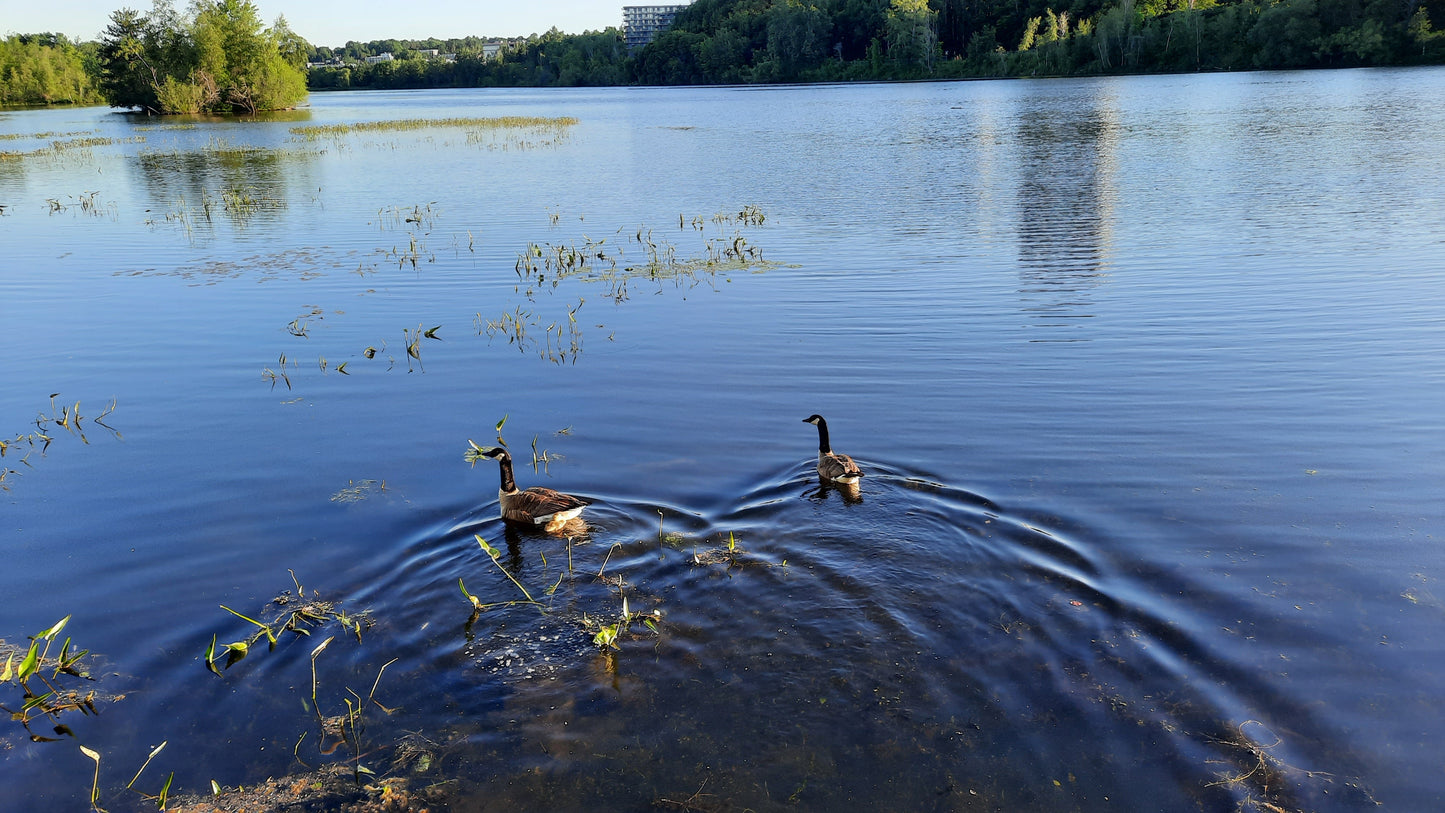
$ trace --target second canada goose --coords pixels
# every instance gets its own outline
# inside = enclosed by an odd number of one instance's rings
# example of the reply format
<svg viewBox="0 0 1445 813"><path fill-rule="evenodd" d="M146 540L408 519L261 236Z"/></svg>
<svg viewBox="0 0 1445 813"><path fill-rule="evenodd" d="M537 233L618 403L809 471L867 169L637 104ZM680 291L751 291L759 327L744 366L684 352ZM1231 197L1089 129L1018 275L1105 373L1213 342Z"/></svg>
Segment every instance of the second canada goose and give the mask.
<svg viewBox="0 0 1445 813"><path fill-rule="evenodd" d="M817 469L818 473L824 480L847 485L856 484L864 474L850 456L834 453L831 449L826 421L822 416L815 414L803 420L807 423L811 423L817 426L819 434L819 455Z"/></svg>
<svg viewBox="0 0 1445 813"><path fill-rule="evenodd" d="M478 451L472 459L486 457L498 460L500 467L500 480L499 499L502 518L512 522L543 527L549 531L558 530L570 520L579 516L590 501L544 487L533 487L518 491L514 478L511 455L506 449L497 447Z"/></svg>

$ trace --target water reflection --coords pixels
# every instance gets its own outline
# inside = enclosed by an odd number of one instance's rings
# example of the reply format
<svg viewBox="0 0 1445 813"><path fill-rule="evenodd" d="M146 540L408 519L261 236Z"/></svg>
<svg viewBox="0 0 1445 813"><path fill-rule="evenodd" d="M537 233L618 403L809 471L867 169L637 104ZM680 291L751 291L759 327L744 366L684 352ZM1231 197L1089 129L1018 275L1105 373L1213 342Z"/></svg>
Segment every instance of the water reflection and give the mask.
<svg viewBox="0 0 1445 813"><path fill-rule="evenodd" d="M313 188L310 174L320 151L301 148L276 148L231 145L214 140L204 146L138 153L127 164L135 181L150 197L150 211L167 221L179 223L191 235L195 229L208 230L223 219L237 229L245 228L255 219L273 219L290 205L292 188Z"/></svg>
<svg viewBox="0 0 1445 813"><path fill-rule="evenodd" d="M831 494L836 493L845 505L854 505L861 504L863 500L861 484L857 482L851 483L840 483L819 478L817 482L817 488L809 491L806 496L814 503L823 503L829 500Z"/></svg>
<svg viewBox="0 0 1445 813"><path fill-rule="evenodd" d="M1093 302L1090 292L1106 280L1111 249L1113 210L1116 194L1114 173L1121 128L1118 110L1109 94L1102 92L1090 97L1093 109L1081 110L1039 106L1022 113L1016 138L1021 154L1021 176L1018 188L1019 213L1018 224L1020 292L1024 310L1038 327L1079 327L1079 320L1092 318ZM1050 335L1049 341L1078 340L1077 336Z"/></svg>

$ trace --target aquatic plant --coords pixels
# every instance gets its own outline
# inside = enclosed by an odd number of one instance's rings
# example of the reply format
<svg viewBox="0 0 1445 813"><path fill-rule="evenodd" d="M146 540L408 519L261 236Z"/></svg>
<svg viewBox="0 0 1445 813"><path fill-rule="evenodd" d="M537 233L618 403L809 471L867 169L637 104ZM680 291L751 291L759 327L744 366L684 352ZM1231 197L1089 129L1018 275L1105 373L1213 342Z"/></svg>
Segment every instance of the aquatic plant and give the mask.
<svg viewBox="0 0 1445 813"><path fill-rule="evenodd" d="M216 666L224 657L227 669L247 656L254 645L264 638L268 643L268 649L274 649L278 643L278 637L284 633L292 633L293 637L309 636L316 627L333 622L354 635L360 644L363 628L369 627L374 623L368 610L354 615L341 610L336 602L323 600L315 590L309 598L292 571L292 577L296 592L294 596L288 590L270 601L279 611L271 622L262 622L220 604L222 609L258 628L251 636L217 647L218 636L214 635L204 654L204 664L208 670L219 676L223 672Z"/></svg>
<svg viewBox="0 0 1445 813"><path fill-rule="evenodd" d="M502 116L473 118L457 117L433 119L411 119L299 126L291 128L292 135L299 140L310 142L325 140L339 147L344 147L348 138L359 135L376 135L430 131L456 131L462 134L467 145L504 150L540 148L557 145L565 139L570 128L579 123L575 117Z"/></svg>
<svg viewBox="0 0 1445 813"><path fill-rule="evenodd" d="M410 228L429 232L434 226L437 219L440 215L440 210L433 210L436 200L425 204L416 205L410 208L392 206L378 210L376 223L379 229L398 228Z"/></svg>
<svg viewBox="0 0 1445 813"><path fill-rule="evenodd" d="M685 253L669 239L644 225L627 234L621 227L608 237L596 239L584 234L578 241L555 243L529 243L518 255L513 267L519 281L513 290L533 304L540 294L557 290L568 281L604 286L606 296L618 304L630 298L634 286L641 280L657 284L659 292L665 282L684 289L703 284L714 286L717 274L741 270L762 271L773 266L764 260L761 249L749 241L741 229L763 225L767 217L758 207L749 205L734 213L720 213L711 218L717 229L710 232L704 218L679 215L678 229L697 233L703 240L697 252ZM579 297L576 307L568 306L565 317L544 322L536 311L518 304L494 318L477 313L473 319L478 333L493 338L501 336L524 353L533 352L554 363L575 362L581 350L583 333L576 316L586 298ZM559 216L551 212L549 218L555 226Z"/></svg>
<svg viewBox="0 0 1445 813"><path fill-rule="evenodd" d="M273 391L278 380L280 380L284 382L288 391L292 389L291 381L286 371L288 359L284 353L279 356L278 360L279 372L275 371L268 367L263 370L262 378L270 382Z"/></svg>
<svg viewBox="0 0 1445 813"><path fill-rule="evenodd" d="M348 486L340 490L329 499L333 502L342 503L351 503L363 500L376 493L385 493L388 489L385 479L380 481L370 479L366 479L359 482L352 480L348 480Z"/></svg>
<svg viewBox="0 0 1445 813"><path fill-rule="evenodd" d="M0 459L5 459L14 451L23 448L26 452L17 460L21 464L31 468L30 458L37 452L43 457L57 435L56 429L62 429L80 440L83 445L90 445L83 425L86 418L81 412L81 404L78 400L72 405L63 404L57 407L55 400L60 393L51 393L50 398L50 414L40 413L35 420L36 431L17 434L7 439L0 437ZM89 419L91 423L101 427L118 439L122 439L121 433L105 423L105 419L115 410L116 403L115 399L96 416ZM20 475L19 471L0 463L0 491L9 491L9 480Z"/></svg>
<svg viewBox="0 0 1445 813"><path fill-rule="evenodd" d="M23 650L9 645L0 638L0 655L4 655L4 666L0 668L0 686L13 686L21 691L21 701L18 705L10 702L0 703L0 708L24 728L33 742L54 742L61 735L73 736L71 729L60 721L61 714L77 710L83 715L98 715L96 705L97 693L94 689L82 694L79 690L65 685L68 678L89 681L91 675L81 667L81 660L89 654L89 650L73 650L71 638L65 637L58 654L51 656L51 648L72 617L68 615L55 624L29 638L29 647ZM40 719L49 719L56 737L39 734L31 726Z"/></svg>
<svg viewBox="0 0 1445 813"><path fill-rule="evenodd" d="M146 137L138 136L118 139L88 135L92 130L71 133L9 134L0 135L0 140L59 138L42 147L30 150L18 150L0 151L0 161L15 162L26 160L39 160L52 163L74 159L73 153L121 143L143 143ZM80 136L71 139L67 136Z"/></svg>

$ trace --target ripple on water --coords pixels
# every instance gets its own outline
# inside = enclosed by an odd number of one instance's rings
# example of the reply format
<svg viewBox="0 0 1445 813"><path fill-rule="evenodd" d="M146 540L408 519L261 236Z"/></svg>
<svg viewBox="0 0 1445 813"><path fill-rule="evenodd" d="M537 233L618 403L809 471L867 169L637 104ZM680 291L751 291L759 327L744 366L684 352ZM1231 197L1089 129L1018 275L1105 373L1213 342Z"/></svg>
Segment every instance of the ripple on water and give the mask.
<svg viewBox="0 0 1445 813"><path fill-rule="evenodd" d="M697 511L593 495L585 526L566 537L502 526L491 503L417 532L373 578L364 600L384 621L395 691L412 714L405 729L424 730L464 763L524 752L551 785L493 777L476 790L520 800L656 799L704 785L718 798L760 808L794 800L893 809L1014 805L1071 808L1081 800L1142 808L1229 806L1250 798L1309 804L1328 788L1293 768L1268 725L1269 710L1250 709L1241 698L1271 697L1264 683L1215 657L1180 617L1113 559L1104 539L1065 518L1020 512L976 493L875 461L857 493L821 485L805 463L762 473L738 499ZM625 595L629 611L655 619L658 634L636 621L619 636L619 650L601 650L592 640L600 626L617 622ZM504 566L541 605L496 606L471 617L457 580L485 604L525 598L497 565ZM1127 778L1135 769L1176 778L1173 787L1134 787ZM1170 574L1147 573L1179 591L1203 589ZM487 538L502 554L493 564L473 537Z"/></svg>

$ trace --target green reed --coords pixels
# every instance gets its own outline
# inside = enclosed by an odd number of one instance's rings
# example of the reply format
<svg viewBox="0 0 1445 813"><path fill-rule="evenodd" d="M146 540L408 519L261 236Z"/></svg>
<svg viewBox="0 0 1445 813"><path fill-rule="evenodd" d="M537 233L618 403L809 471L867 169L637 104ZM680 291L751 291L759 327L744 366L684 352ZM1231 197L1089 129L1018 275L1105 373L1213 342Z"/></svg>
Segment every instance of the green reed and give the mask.
<svg viewBox="0 0 1445 813"><path fill-rule="evenodd" d="M459 129L476 132L518 130L549 131L575 126L579 121L572 117L547 117L503 116L499 117L465 118L411 119L301 126L290 128L291 133L305 140L314 140L343 137L355 133L403 132L433 129Z"/></svg>

